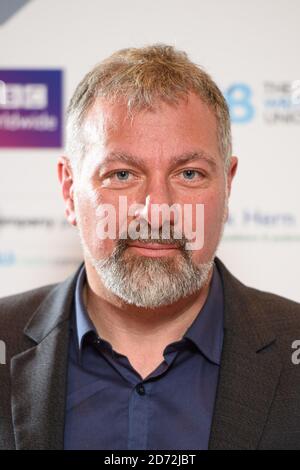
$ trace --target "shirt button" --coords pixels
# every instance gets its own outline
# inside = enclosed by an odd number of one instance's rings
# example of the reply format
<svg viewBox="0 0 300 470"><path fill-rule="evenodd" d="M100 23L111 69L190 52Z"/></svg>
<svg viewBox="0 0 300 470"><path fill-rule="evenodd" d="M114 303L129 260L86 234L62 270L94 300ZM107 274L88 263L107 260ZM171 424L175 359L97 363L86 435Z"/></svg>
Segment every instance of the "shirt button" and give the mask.
<svg viewBox="0 0 300 470"><path fill-rule="evenodd" d="M145 391L144 385L140 383L140 385L139 383L136 387L137 392L141 395L145 395L146 392Z"/></svg>

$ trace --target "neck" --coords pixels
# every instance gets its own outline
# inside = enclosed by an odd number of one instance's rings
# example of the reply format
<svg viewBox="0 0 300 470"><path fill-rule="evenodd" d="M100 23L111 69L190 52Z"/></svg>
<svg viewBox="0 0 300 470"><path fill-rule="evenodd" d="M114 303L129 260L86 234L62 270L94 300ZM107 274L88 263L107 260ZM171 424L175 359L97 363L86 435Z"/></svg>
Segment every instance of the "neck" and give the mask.
<svg viewBox="0 0 300 470"><path fill-rule="evenodd" d="M86 260L87 281L84 291L84 302L88 313L100 337L110 342L116 351L125 353L130 348L154 348L162 349L169 343L180 340L188 328L193 322L205 303L209 290L212 274L212 269L206 283L201 290L190 296L183 298L172 304L155 308L145 308L127 304L107 290L99 280L99 277L92 265Z"/></svg>

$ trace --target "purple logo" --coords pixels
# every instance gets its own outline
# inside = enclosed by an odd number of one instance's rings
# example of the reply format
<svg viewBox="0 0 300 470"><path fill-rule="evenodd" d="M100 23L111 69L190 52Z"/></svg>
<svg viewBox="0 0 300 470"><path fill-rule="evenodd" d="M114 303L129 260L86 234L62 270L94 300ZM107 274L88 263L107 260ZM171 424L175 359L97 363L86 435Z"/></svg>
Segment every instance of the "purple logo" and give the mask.
<svg viewBox="0 0 300 470"><path fill-rule="evenodd" d="M62 147L62 70L0 70L0 147L21 148L27 148L40 147L53 148Z"/></svg>

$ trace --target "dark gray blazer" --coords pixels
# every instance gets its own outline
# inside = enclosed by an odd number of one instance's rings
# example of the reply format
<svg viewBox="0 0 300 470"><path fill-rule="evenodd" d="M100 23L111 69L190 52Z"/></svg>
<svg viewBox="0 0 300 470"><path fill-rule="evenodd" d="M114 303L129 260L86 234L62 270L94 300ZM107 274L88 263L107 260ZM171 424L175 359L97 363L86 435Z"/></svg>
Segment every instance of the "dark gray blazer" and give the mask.
<svg viewBox="0 0 300 470"><path fill-rule="evenodd" d="M223 283L225 299L225 331L220 374L209 445L209 449L300 449L300 365L294 365L291 359L293 341L300 340L300 304L275 295L247 287L237 280L216 257ZM61 283L46 286L23 293L0 299L0 339L6 343L6 365L0 365L0 449L63 449L63 444L69 321L77 272Z"/></svg>

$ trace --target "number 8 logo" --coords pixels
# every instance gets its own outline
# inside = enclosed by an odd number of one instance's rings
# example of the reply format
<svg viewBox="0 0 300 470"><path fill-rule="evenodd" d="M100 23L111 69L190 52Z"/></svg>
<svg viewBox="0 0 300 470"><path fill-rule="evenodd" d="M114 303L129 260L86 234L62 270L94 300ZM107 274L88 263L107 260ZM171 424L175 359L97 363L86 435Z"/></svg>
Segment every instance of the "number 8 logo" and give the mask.
<svg viewBox="0 0 300 470"><path fill-rule="evenodd" d="M253 119L254 113L254 108L251 103L252 93L250 87L242 83L234 84L228 88L225 94L225 97L229 106L231 118L232 122L239 123L243 123L248 122Z"/></svg>

